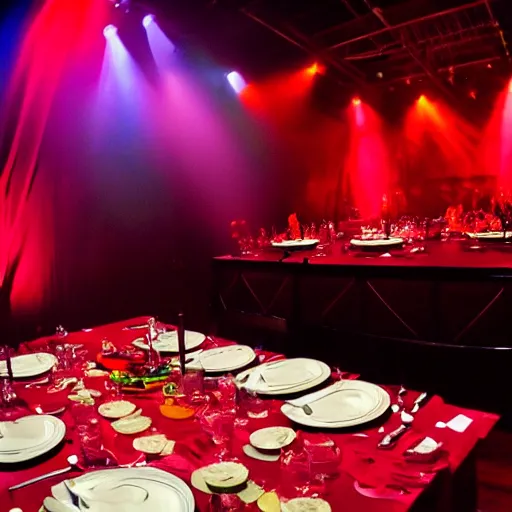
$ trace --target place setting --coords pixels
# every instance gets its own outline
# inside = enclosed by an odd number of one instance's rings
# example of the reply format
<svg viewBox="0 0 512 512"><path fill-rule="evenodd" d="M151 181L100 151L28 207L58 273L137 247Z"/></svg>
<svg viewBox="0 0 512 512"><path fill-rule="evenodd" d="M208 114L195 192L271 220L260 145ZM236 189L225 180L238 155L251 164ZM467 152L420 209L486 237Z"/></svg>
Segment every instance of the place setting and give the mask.
<svg viewBox="0 0 512 512"><path fill-rule="evenodd" d="M329 379L331 375L331 369L325 363L313 359L303 358L292 358L262 364L242 372L236 376L236 382L238 386L261 395L275 396L300 393L306 390L317 387Z"/></svg>

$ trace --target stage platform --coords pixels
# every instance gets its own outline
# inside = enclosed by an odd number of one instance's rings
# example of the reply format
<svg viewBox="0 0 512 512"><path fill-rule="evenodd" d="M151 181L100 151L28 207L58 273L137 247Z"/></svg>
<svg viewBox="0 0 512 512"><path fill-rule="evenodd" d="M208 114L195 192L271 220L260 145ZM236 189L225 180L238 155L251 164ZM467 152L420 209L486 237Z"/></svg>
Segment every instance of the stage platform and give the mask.
<svg viewBox="0 0 512 512"><path fill-rule="evenodd" d="M432 373L438 375L441 388L448 381L454 390L451 374L464 380L498 372L509 372L512 364L512 247L500 244L481 250L472 249L469 242L427 242L425 253L394 252L392 257L381 257L377 254L346 251L346 243L337 243L326 257L314 257L315 251L294 253L282 262L283 253L268 251L252 257L237 258L229 256L213 258L215 317L221 333L241 335L258 331L263 344L267 338L286 344L299 355L315 355L350 369L383 379L410 381L418 386L432 381Z"/></svg>

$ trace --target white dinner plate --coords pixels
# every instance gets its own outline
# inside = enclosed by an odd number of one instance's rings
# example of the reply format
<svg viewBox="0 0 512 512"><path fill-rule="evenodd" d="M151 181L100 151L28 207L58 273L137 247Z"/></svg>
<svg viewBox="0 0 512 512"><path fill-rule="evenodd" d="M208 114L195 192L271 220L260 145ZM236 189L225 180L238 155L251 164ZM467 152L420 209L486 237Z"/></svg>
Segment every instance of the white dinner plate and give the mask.
<svg viewBox="0 0 512 512"><path fill-rule="evenodd" d="M117 468L91 472L67 481L67 486L62 482L52 488L52 494L55 499L69 506L73 504L68 488L83 498L78 501L78 510L89 512L103 512L107 510L119 512L194 512L195 504L191 490L184 481L172 474L156 468L145 467L143 468Z"/></svg>
<svg viewBox="0 0 512 512"><path fill-rule="evenodd" d="M11 422L0 422L0 432L3 436L0 440L0 463L16 463L21 462L35 458L46 453L55 447L63 440L66 430L65 424L59 419L53 416L47 415L30 415Z"/></svg>
<svg viewBox="0 0 512 512"><path fill-rule="evenodd" d="M503 233L503 232L496 231L494 232L485 232L475 233L467 232L466 234L471 238L485 240L499 240L503 238L508 239L512 237L512 231L506 231L504 238Z"/></svg>
<svg viewBox="0 0 512 512"><path fill-rule="evenodd" d="M255 353L251 347L242 345L233 345L231 346L219 347L204 351L199 354L198 359L203 369L207 372L225 372L243 368L253 362L256 357Z"/></svg>
<svg viewBox="0 0 512 512"><path fill-rule="evenodd" d="M12 369L14 378L26 378L40 375L49 371L57 363L57 359L54 355L46 353L34 353L16 356L11 358ZM6 361L0 361L0 377L7 377L8 375Z"/></svg>
<svg viewBox="0 0 512 512"><path fill-rule="evenodd" d="M288 240L280 242L272 242L272 247L282 249L303 249L305 250L314 248L321 241L317 239L305 239L303 240Z"/></svg>
<svg viewBox="0 0 512 512"><path fill-rule="evenodd" d="M159 352L179 352L177 331L170 331L159 335L157 339L153 344L154 349ZM185 346L187 351L199 347L206 339L205 335L201 333L192 331L185 331ZM138 338L132 342L135 347L145 350L148 350L148 346L144 338Z"/></svg>
<svg viewBox="0 0 512 512"><path fill-rule="evenodd" d="M296 393L313 388L321 384L329 378L331 373L330 369L325 363L313 359L301 358L293 358L264 364L260 365L255 368L240 373L237 377L238 382L243 382L243 386L257 393L265 395L280 395ZM245 377L249 375L245 382Z"/></svg>
<svg viewBox="0 0 512 512"><path fill-rule="evenodd" d="M312 410L312 415L307 415L302 408L285 403L281 408L282 413L295 423L307 426L323 428L335 428L352 427L372 421L376 419L387 411L390 405L390 398L388 393L377 385L363 381L355 380L343 381L341 386L336 391L313 402L306 402Z"/></svg>
<svg viewBox="0 0 512 512"><path fill-rule="evenodd" d="M394 246L403 244L404 242L403 238L397 237L389 237L391 238L374 239L370 239L366 240L362 239L351 239L350 243L354 246L359 247L378 247L378 248Z"/></svg>

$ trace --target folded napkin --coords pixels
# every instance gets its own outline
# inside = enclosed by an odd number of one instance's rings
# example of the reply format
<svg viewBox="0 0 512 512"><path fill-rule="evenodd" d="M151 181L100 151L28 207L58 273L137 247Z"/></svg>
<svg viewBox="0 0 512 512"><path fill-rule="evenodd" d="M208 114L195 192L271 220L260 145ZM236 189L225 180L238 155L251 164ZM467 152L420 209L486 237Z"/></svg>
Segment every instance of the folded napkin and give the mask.
<svg viewBox="0 0 512 512"><path fill-rule="evenodd" d="M313 363L305 365L303 361L288 360L285 362L281 362L264 367L261 371L261 377L269 387L294 386L308 382L320 376L322 371L320 366Z"/></svg>

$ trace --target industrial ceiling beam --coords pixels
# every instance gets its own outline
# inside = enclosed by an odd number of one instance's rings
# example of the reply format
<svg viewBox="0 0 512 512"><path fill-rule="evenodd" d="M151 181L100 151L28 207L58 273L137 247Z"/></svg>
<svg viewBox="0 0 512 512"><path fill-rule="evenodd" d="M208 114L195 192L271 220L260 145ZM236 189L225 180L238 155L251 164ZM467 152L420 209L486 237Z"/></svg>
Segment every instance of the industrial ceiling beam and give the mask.
<svg viewBox="0 0 512 512"><path fill-rule="evenodd" d="M471 2L421 16L412 18L397 24L389 24L379 29L350 38L331 45L324 50L328 51L332 51L347 45L384 34L392 30L405 28L410 25L444 16L484 4L488 0L474 0ZM347 22L331 28L327 31L330 33L337 30L341 30L351 22ZM400 7L405 11L408 9L406 4ZM383 11L383 16L387 18L387 10ZM328 32L326 31L318 34L315 37L323 35Z"/></svg>
<svg viewBox="0 0 512 512"><path fill-rule="evenodd" d="M330 56L322 56L320 59L319 52L312 48L304 41L296 40L297 34L294 34L295 38L278 29L252 12L242 8L242 12L248 17L287 41L292 44L303 50L303 51L326 64L330 65L352 81L360 85L364 85L365 83L364 76L357 70L345 66L337 60Z"/></svg>
<svg viewBox="0 0 512 512"><path fill-rule="evenodd" d="M503 33L499 24L499 23L495 17L492 9L490 5L489 0L485 0L485 5L488 12L490 18L493 24L496 28L502 44L506 56L510 63L510 54L508 48L508 46Z"/></svg>
<svg viewBox="0 0 512 512"><path fill-rule="evenodd" d="M429 63L424 61L418 53L417 49L409 44L405 37L398 39L394 33L390 33L392 37L403 45L404 50L406 50L413 59L422 69L425 73L438 88L448 95L454 97L453 93L439 77L436 71L431 68ZM378 8L375 8L371 5L370 0L364 0L364 2L367 6L386 28L393 28L384 15L382 10Z"/></svg>

